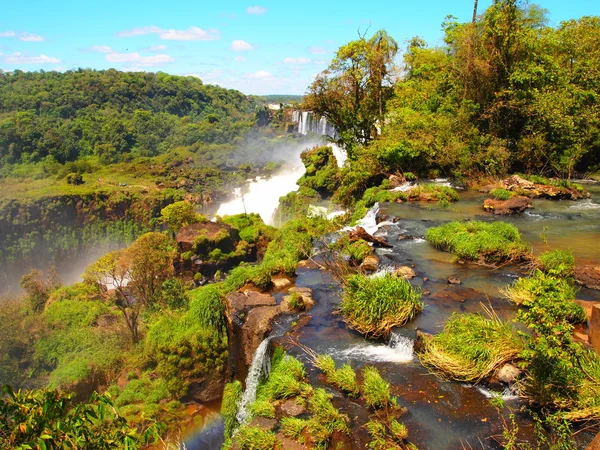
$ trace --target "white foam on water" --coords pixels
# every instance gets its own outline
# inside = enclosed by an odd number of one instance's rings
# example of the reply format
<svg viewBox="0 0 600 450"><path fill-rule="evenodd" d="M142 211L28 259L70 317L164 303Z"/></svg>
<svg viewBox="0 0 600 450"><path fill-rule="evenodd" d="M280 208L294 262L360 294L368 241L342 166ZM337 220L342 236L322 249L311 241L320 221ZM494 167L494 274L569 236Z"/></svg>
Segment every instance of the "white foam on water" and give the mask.
<svg viewBox="0 0 600 450"><path fill-rule="evenodd" d="M467 385L469 387L475 387L475 389L481 393L487 398L492 398L500 396L504 400L513 400L519 398L511 388L510 386L505 388L501 393L496 391L491 390L481 386L477 386Z"/></svg>
<svg viewBox="0 0 600 450"><path fill-rule="evenodd" d="M356 226L352 227L345 227L340 231L350 231L354 230L358 227L362 227L366 232L372 235L378 230L379 226L376 222L376 218L379 211L379 203L375 203L372 208L369 209L366 214L361 220L357 222Z"/></svg>
<svg viewBox="0 0 600 450"><path fill-rule="evenodd" d="M568 208L570 210L582 211L589 210L599 210L600 208L600 204L592 202L591 198L586 200L582 200L573 205Z"/></svg>
<svg viewBox="0 0 600 450"><path fill-rule="evenodd" d="M396 338L391 339L389 345L381 344L372 344L366 343L355 345L347 349L340 351L332 351L326 352L334 356L346 359L352 359L373 362L390 362L403 363L412 361L414 356L413 351L413 340L403 336L399 336Z"/></svg>
<svg viewBox="0 0 600 450"><path fill-rule="evenodd" d="M242 194L241 189L237 188L234 191L235 198L228 202L221 204L216 214L221 216L245 213L258 213L266 224L273 224L273 214L279 203L279 198L297 189L296 181L304 174L304 167L297 167L297 168L275 175L269 178L258 178L249 184L247 193Z"/></svg>
<svg viewBox="0 0 600 450"><path fill-rule="evenodd" d="M390 191L395 192L406 192L413 188L415 185L415 183L413 182L405 182L405 183L390 190Z"/></svg>

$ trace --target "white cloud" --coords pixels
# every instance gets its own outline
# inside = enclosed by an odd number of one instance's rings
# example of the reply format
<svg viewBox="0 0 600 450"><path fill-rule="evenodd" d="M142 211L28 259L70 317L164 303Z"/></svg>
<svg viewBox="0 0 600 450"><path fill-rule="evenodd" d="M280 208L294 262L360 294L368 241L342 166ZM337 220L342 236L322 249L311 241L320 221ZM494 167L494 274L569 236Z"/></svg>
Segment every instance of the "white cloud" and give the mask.
<svg viewBox="0 0 600 450"><path fill-rule="evenodd" d="M234 40L231 45L231 49L234 51L248 51L253 50L253 49L252 45L242 40Z"/></svg>
<svg viewBox="0 0 600 450"><path fill-rule="evenodd" d="M154 45L156 46L151 46L143 48L139 51L151 52L153 53L156 52L161 52L166 50L169 48L165 45Z"/></svg>
<svg viewBox="0 0 600 450"><path fill-rule="evenodd" d="M2 55L3 59L6 64L38 64L59 63L62 61L60 59L42 54L38 56L29 56L25 54L19 52L15 52L10 55Z"/></svg>
<svg viewBox="0 0 600 450"><path fill-rule="evenodd" d="M152 26L148 26L126 30L119 32L116 35L120 37L130 37L139 35L154 34L158 34L161 39L166 40L191 41L207 41L220 39L220 31L215 29L210 29L204 30L198 27L191 27L185 30L167 29L162 29L153 25Z"/></svg>
<svg viewBox="0 0 600 450"><path fill-rule="evenodd" d="M112 52L112 50L110 46L99 45L97 46L92 46L86 49L87 51L101 53L107 54Z"/></svg>
<svg viewBox="0 0 600 450"><path fill-rule="evenodd" d="M247 58L243 56L236 56L234 59L235 61L242 62L247 60Z"/></svg>
<svg viewBox="0 0 600 450"><path fill-rule="evenodd" d="M325 48L321 47L309 47L310 54L319 55L327 54L328 52Z"/></svg>
<svg viewBox="0 0 600 450"><path fill-rule="evenodd" d="M252 73L250 73L246 74L246 77L252 79L257 79L264 80L269 79L273 77L271 73L263 70L259 70L259 71Z"/></svg>
<svg viewBox="0 0 600 450"><path fill-rule="evenodd" d="M310 63L310 59L301 57L297 58L289 57L287 58L286 58L282 61L286 64L306 64Z"/></svg>
<svg viewBox="0 0 600 450"><path fill-rule="evenodd" d="M64 72L68 70L64 67L58 66L52 69L52 71L59 72Z"/></svg>
<svg viewBox="0 0 600 450"><path fill-rule="evenodd" d="M144 67L159 66L164 64L173 62L174 58L167 54L159 54L151 56L142 56L137 52L125 53L111 52L106 54L105 59L110 62L123 63L133 63L137 67Z"/></svg>
<svg viewBox="0 0 600 450"><path fill-rule="evenodd" d="M260 15L265 13L269 10L267 8L260 6L251 6L246 9L246 11L247 13L253 15Z"/></svg>
<svg viewBox="0 0 600 450"><path fill-rule="evenodd" d="M0 37L7 37L16 38L22 41L35 42L40 42L46 40L42 36L35 34L26 32L22 32L18 33L12 30L0 32Z"/></svg>
<svg viewBox="0 0 600 450"><path fill-rule="evenodd" d="M40 42L45 40L43 37L32 33L22 32L24 33L20 33L18 39L22 41L35 42Z"/></svg>

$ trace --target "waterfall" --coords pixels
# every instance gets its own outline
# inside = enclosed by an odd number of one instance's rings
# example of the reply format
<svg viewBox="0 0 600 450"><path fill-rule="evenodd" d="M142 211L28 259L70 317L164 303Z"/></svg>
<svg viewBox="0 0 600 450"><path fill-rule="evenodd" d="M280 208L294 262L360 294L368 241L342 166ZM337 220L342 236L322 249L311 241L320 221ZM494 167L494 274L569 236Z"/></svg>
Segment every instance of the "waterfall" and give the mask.
<svg viewBox="0 0 600 450"><path fill-rule="evenodd" d="M304 111L294 110L292 113L292 122L296 124L298 133L305 135L312 133L333 138L337 138L337 131L333 125L328 122L326 117L320 117L318 121L312 111ZM342 167L347 158L345 151L336 145L334 144L329 144L332 148L339 167Z"/></svg>
<svg viewBox="0 0 600 450"><path fill-rule="evenodd" d="M388 343L388 347L394 350L394 352L399 358L403 360L408 361L412 360L413 356L414 346L414 341L408 337L394 332L392 332L389 339Z"/></svg>
<svg viewBox="0 0 600 450"><path fill-rule="evenodd" d="M256 399L257 388L262 378L268 376L270 372L270 366L271 362L268 351L269 345L271 338L265 338L261 343L255 352L246 380L246 385L245 390L240 400L236 417L238 421L241 425L245 424L249 417L249 413L247 409Z"/></svg>
<svg viewBox="0 0 600 450"><path fill-rule="evenodd" d="M350 231L360 227L364 228L366 232L372 235L379 229L376 219L380 209L379 203L375 203L375 205L369 209L364 217L359 221L358 221L354 227L346 227L341 230L343 231Z"/></svg>

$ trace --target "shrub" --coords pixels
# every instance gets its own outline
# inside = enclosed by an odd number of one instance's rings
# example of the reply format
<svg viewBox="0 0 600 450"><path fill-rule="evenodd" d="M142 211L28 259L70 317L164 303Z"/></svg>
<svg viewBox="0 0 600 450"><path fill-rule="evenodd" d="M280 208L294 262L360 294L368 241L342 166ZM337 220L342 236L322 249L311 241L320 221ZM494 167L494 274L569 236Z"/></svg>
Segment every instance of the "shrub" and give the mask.
<svg viewBox="0 0 600 450"><path fill-rule="evenodd" d="M224 433L225 439L231 438L234 431L240 425L236 417L238 410L238 403L242 395L243 390L241 382L236 380L236 381L226 384L223 393L221 408L221 415L224 421Z"/></svg>
<svg viewBox="0 0 600 450"><path fill-rule="evenodd" d="M234 439L240 450L274 450L277 440L274 433L259 427L242 426L238 431Z"/></svg>
<svg viewBox="0 0 600 450"><path fill-rule="evenodd" d="M550 275L561 277L570 277L573 275L575 268L575 259L573 253L570 251L566 251L558 249L548 251L541 254L538 259L539 259L540 269Z"/></svg>
<svg viewBox="0 0 600 450"><path fill-rule="evenodd" d="M523 341L517 337L511 325L501 321L496 317L486 318L480 314L453 314L446 323L442 332L432 338L425 339L423 349L419 355L421 362L440 378L460 381L477 382L490 375L498 368L507 362L517 359L524 347Z"/></svg>
<svg viewBox="0 0 600 450"><path fill-rule="evenodd" d="M270 402L266 401L262 401L258 400L251 404L249 408L252 416L255 417L275 418L275 408Z"/></svg>
<svg viewBox="0 0 600 450"><path fill-rule="evenodd" d="M393 327L402 325L414 318L422 309L423 305L420 300L421 292L412 287L409 282L403 279L394 277L390 274L371 278L364 275L352 275L346 280L343 300L341 306L341 312L350 327L365 335L376 337L387 335Z"/></svg>
<svg viewBox="0 0 600 450"><path fill-rule="evenodd" d="M390 383L386 382L381 376L377 368L370 366L366 366L363 370L363 379L362 392L367 405L372 409L378 409L397 404L396 403L395 398L393 398L390 392Z"/></svg>
<svg viewBox="0 0 600 450"><path fill-rule="evenodd" d="M512 192L502 188L498 188L490 191L490 195L497 200L508 200L514 196L515 194Z"/></svg>
<svg viewBox="0 0 600 450"><path fill-rule="evenodd" d="M358 397L360 390L356 378L356 374L352 368L347 363L338 369L333 359L328 355L318 355L315 360L315 364L325 375L328 381L334 385L350 397Z"/></svg>
<svg viewBox="0 0 600 450"><path fill-rule="evenodd" d="M493 222L469 221L467 222L451 222L438 227L428 229L425 236L428 241L435 247L451 253L460 259L473 260L481 259L489 263L496 263L527 258L529 254L529 248L522 240L519 232L515 226L501 221Z"/></svg>
<svg viewBox="0 0 600 450"><path fill-rule="evenodd" d="M289 438L304 444L304 440L302 434L308 425L308 421L307 420L294 417L283 417L281 420L281 431Z"/></svg>
<svg viewBox="0 0 600 450"><path fill-rule="evenodd" d="M227 329L227 321L225 317L225 303L223 298L223 294L218 285L207 285L189 292L190 302L189 315L193 320L197 320L199 325L205 328L212 329L221 335L226 335Z"/></svg>
<svg viewBox="0 0 600 450"><path fill-rule="evenodd" d="M447 186L443 186L432 184L423 184L414 187L406 193L408 200L415 201L415 200L424 201L454 202L459 200L459 196L455 189Z"/></svg>

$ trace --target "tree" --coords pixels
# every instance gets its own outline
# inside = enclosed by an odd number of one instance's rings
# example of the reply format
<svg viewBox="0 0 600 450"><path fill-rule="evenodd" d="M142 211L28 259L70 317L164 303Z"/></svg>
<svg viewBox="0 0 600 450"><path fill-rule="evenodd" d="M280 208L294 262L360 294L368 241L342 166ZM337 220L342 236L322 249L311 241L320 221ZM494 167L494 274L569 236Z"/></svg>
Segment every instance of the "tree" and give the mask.
<svg viewBox="0 0 600 450"><path fill-rule="evenodd" d="M195 212L194 205L186 201L180 201L170 204L161 210L161 220L167 225L171 231L175 234L183 227L198 222L203 221L203 217Z"/></svg>
<svg viewBox="0 0 600 450"><path fill-rule="evenodd" d="M60 282L53 268L51 268L50 273L45 280L43 274L40 270L32 270L28 273L22 276L20 283L21 287L25 290L27 299L33 311L38 312L43 310L52 291L60 287Z"/></svg>
<svg viewBox="0 0 600 450"><path fill-rule="evenodd" d="M172 263L176 253L172 240L163 234L153 232L142 235L127 249L110 252L86 268L83 277L85 282L94 285L105 299L112 302L121 312L131 335L133 342L139 341L139 316L144 309L152 306L161 300L161 290L163 282L172 276L174 271Z"/></svg>
<svg viewBox="0 0 600 450"><path fill-rule="evenodd" d="M386 110L386 104L393 92L394 59L398 51L398 43L384 31L380 30L367 40L364 36L341 47L337 52L336 56L327 69L320 74L309 88L305 101L304 107L325 118L336 127L338 134L337 142L345 148L350 158L355 157L354 148L358 145L366 144L377 135L377 124L382 127Z"/></svg>

